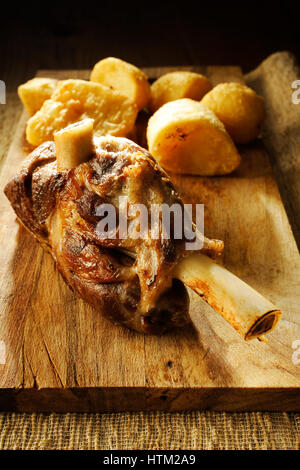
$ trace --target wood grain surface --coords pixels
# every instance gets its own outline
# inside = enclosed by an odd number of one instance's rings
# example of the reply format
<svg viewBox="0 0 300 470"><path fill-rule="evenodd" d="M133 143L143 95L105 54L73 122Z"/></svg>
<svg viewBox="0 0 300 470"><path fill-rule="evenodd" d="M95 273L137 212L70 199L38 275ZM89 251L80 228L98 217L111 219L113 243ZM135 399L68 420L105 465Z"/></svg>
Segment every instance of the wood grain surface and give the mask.
<svg viewBox="0 0 300 470"><path fill-rule="evenodd" d="M96 311L72 293L56 270L52 259L17 222L6 198L0 194L0 244L0 340L6 344L6 363L0 366L0 410L47 411L108 411L154 409L178 410L211 408L221 410L300 410L300 366L292 363L293 342L300 339L300 293L299 286L300 260L296 245L272 171L268 157L261 143L257 142L240 149L243 159L241 167L233 174L225 177L209 178L174 176L174 181L186 202L205 203L205 230L207 235L225 240L225 250L222 262L231 270L281 307L284 313L281 323L270 336L267 344L258 341L244 342L230 326L198 297L191 292L191 325L183 329L171 332L162 337L144 336L120 327L113 326ZM3 165L0 180L1 190L19 166L26 152L24 129L27 117L23 111L8 156ZM239 67L201 67L193 69L205 73L215 84L222 81L244 81ZM39 75L61 78L73 77L88 78L88 71L52 71L40 71ZM170 69L158 68L145 70L154 79Z"/></svg>

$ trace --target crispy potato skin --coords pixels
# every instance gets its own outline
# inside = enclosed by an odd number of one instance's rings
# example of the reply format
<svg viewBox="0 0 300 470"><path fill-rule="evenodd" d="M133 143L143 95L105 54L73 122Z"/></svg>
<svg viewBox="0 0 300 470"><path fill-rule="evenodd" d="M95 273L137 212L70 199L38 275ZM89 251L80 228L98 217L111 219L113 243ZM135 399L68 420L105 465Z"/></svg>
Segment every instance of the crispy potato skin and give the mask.
<svg viewBox="0 0 300 470"><path fill-rule="evenodd" d="M147 138L149 150L163 168L175 173L202 175L224 175L230 173L236 169L240 162L240 156L231 138L220 121L213 112L198 102L190 99L182 99L167 103L160 108L149 120L147 131Z"/></svg>
<svg viewBox="0 0 300 470"><path fill-rule="evenodd" d="M54 91L57 84L57 80L49 78L38 78L38 77L30 80L23 84L18 87L18 95L27 111L30 116L34 115L41 107L45 100L49 99Z"/></svg>
<svg viewBox="0 0 300 470"><path fill-rule="evenodd" d="M90 80L94 82L100 83L123 94L136 104L139 110L147 106L150 98L150 86L146 74L141 70L135 66L120 59L112 57L108 57L98 62L94 67L90 76Z"/></svg>
<svg viewBox="0 0 300 470"><path fill-rule="evenodd" d="M41 109L33 116L28 120L26 131L26 138L30 144L37 146L48 140L53 140L53 133L75 122L88 118L94 119L94 135L99 136L104 135L125 136L133 129L135 122L138 110L137 106L125 96L100 84L82 80L69 79L59 82L53 94L50 99L45 101Z"/></svg>
<svg viewBox="0 0 300 470"><path fill-rule="evenodd" d="M200 101L206 93L212 89L212 85L208 78L200 74L187 71L177 71L175 72L171 72L163 75L154 82L151 86L151 97L149 105L150 110L154 112L160 108L163 105L168 102L184 98L188 98Z"/></svg>
<svg viewBox="0 0 300 470"><path fill-rule="evenodd" d="M265 114L263 98L255 93L256 92L244 85L237 83L223 83L218 85L205 95L201 103L213 111L223 123L227 131L236 143L247 143L258 137Z"/></svg>

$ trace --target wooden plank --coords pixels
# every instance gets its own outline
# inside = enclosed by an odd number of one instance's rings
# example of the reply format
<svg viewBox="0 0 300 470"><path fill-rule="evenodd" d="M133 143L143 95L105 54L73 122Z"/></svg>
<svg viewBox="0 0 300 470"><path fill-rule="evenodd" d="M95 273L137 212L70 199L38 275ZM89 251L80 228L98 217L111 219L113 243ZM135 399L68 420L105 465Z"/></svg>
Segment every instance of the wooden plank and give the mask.
<svg viewBox="0 0 300 470"><path fill-rule="evenodd" d="M169 410L209 408L231 410L300 410L300 366L292 363L292 343L300 338L300 324L298 312L300 301L299 283L300 265L299 255L267 156L260 143L242 148L243 163L236 173L227 177L207 178L172 176L186 202L205 203L205 234L225 239L226 248L223 260L225 265L283 308L284 317L278 329L272 333L268 345L257 341L246 343L210 308L191 292L191 309L192 325L159 337L146 337L109 323L100 314L74 295L65 284L55 268L51 257L43 251L25 230L20 228L5 197L0 195L0 240L4 249L0 251L0 339L6 343L6 364L0 366L0 408L28 411L111 411L147 409L164 409ZM27 116L24 112L0 177L1 188L21 163L27 148L24 137L24 128ZM243 81L241 71L236 67L200 67L215 83L228 80ZM38 74L60 78L74 77L88 78L88 71L43 71ZM171 68L147 69L152 79Z"/></svg>

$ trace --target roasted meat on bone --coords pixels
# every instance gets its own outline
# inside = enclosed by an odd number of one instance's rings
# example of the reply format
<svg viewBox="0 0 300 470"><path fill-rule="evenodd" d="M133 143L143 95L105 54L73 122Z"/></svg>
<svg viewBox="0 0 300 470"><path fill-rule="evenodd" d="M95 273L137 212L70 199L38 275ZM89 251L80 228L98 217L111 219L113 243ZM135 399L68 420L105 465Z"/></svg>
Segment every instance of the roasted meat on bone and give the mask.
<svg viewBox="0 0 300 470"><path fill-rule="evenodd" d="M280 316L280 310L242 281L212 260L222 252L223 242L202 237L203 247L197 253L185 250L185 241L161 236L157 238L102 238L97 230L98 221L97 208L106 203L113 204L118 214L119 196L126 196L130 204L144 204L151 213L151 204L183 204L169 178L146 150L127 139L108 136L92 139L92 124L87 120L67 128L55 135L55 142L46 142L32 152L17 175L6 185L5 193L20 221L52 255L64 279L71 289L112 321L144 333L159 334L173 327L183 326L189 322L189 297L184 284L192 288L219 313L246 339L251 339L273 329Z"/></svg>

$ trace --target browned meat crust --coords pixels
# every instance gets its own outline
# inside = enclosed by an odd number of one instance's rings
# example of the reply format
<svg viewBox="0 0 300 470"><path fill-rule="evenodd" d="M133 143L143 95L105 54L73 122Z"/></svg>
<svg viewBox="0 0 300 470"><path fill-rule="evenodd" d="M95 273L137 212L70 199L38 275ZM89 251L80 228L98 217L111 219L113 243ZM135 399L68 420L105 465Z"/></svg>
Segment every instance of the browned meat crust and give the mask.
<svg viewBox="0 0 300 470"><path fill-rule="evenodd" d="M54 142L44 143L31 154L18 174L6 185L5 192L18 217L25 226L52 255L56 262L59 270L70 288L112 321L145 333L159 334L175 326L182 326L189 321L188 309L190 300L184 286L179 280L173 280L172 272L175 265L185 254L184 241L164 238L154 239L105 239L100 237L96 229L99 218L95 211L101 203L111 203L118 209L120 195L127 196L131 204L142 203L146 205L182 203L167 175L161 170L148 152L127 139L106 137L96 139L93 153L88 161L69 171L57 172ZM223 250L221 241L204 239L203 251L212 256ZM123 252L135 252L135 260Z"/></svg>

